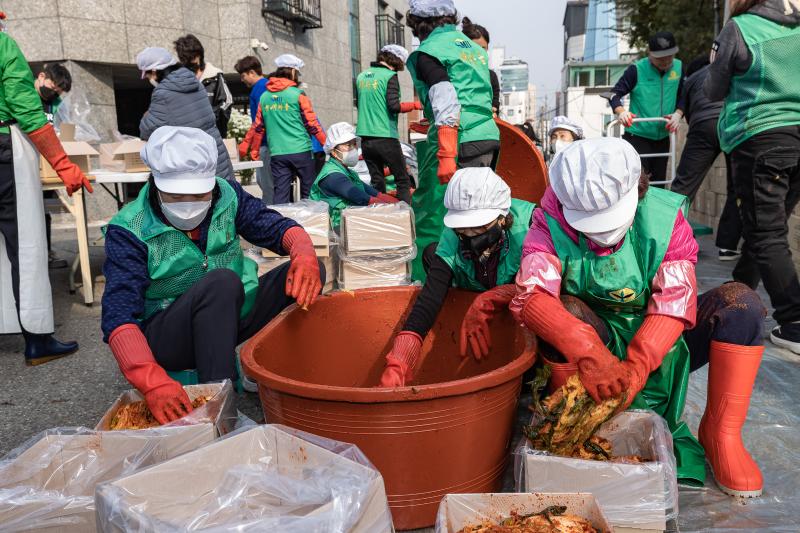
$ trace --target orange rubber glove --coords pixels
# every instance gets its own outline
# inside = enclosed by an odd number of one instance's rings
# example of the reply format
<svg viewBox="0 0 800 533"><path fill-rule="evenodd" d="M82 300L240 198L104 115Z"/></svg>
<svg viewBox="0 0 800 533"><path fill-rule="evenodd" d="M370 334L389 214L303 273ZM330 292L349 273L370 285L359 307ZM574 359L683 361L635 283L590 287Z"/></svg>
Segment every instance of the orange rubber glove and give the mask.
<svg viewBox="0 0 800 533"><path fill-rule="evenodd" d="M495 315L508 309L508 305L517 294L516 285L508 284L495 287L478 295L467 311L461 325L460 338L460 354L462 358L468 356L468 346L471 350L474 358L478 360L488 357L491 346L491 335L489 327Z"/></svg>
<svg viewBox="0 0 800 533"><path fill-rule="evenodd" d="M630 371L615 355L610 352L593 328L568 312L559 299L547 293L534 291L523 308L522 319L525 325L539 337L552 346L570 362L578 365L579 377L590 396L598 403L606 399L618 397L629 388L630 380Z"/></svg>
<svg viewBox="0 0 800 533"><path fill-rule="evenodd" d="M138 390L142 393L150 410L158 422L163 425L187 415L192 411L191 401L181 385L169 377L164 369L156 362L145 337L139 327L133 324L125 324L116 328L109 337L109 345L125 378Z"/></svg>
<svg viewBox="0 0 800 533"><path fill-rule="evenodd" d="M622 125L627 128L631 127L633 124L633 120L638 116L630 111L621 111L617 117L617 118Z"/></svg>
<svg viewBox="0 0 800 533"><path fill-rule="evenodd" d="M296 226L285 231L282 240L282 245L290 254L291 262L286 281L286 295L291 297L306 311L320 293L322 288L321 275L317 258L312 241L303 228Z"/></svg>
<svg viewBox="0 0 800 533"><path fill-rule="evenodd" d="M388 194L379 192L376 196L370 198L368 204L368 205L381 204L389 204L398 203L399 201L397 198Z"/></svg>
<svg viewBox="0 0 800 533"><path fill-rule="evenodd" d="M89 193L93 192L92 185L77 165L70 161L63 148L51 124L48 124L29 133L28 136L39 152L50 164L66 187L66 191L70 196L84 186Z"/></svg>
<svg viewBox="0 0 800 533"><path fill-rule="evenodd" d="M631 377L628 396L624 408L629 407L636 395L640 393L645 386L650 374L660 366L664 358L683 332L685 328L684 321L673 317L662 315L647 315L628 346L626 357L623 363L629 371Z"/></svg>
<svg viewBox="0 0 800 533"><path fill-rule="evenodd" d="M422 110L422 104L418 101L411 102L404 102L400 103L400 113L406 113L410 112L414 110Z"/></svg>
<svg viewBox="0 0 800 533"><path fill-rule="evenodd" d="M412 380L415 368L420 356L423 340L421 336L416 333L409 331L401 331L395 338L392 350L386 356L386 366L380 381L380 387L401 387L405 386L406 382Z"/></svg>
<svg viewBox="0 0 800 533"><path fill-rule="evenodd" d="M246 135L242 142L238 143L238 149L239 157L242 161L246 158L250 150L250 142L252 127Z"/></svg>
<svg viewBox="0 0 800 533"><path fill-rule="evenodd" d="M449 126L439 126L437 131L439 148L437 154L439 164L437 174L440 184L444 185L448 183L457 169L456 160L458 152L458 128Z"/></svg>

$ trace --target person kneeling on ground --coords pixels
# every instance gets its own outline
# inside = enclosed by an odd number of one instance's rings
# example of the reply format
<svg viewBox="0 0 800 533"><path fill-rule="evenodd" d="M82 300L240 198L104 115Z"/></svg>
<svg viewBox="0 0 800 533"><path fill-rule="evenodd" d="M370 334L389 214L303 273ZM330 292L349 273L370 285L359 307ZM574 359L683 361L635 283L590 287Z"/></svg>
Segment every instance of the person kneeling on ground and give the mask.
<svg viewBox="0 0 800 533"><path fill-rule="evenodd" d="M474 357L480 360L488 355L491 343L489 325L495 313L506 308L516 293L514 278L519 267L523 241L530 225L534 204L512 198L509 186L489 168L469 168L456 171L445 192L444 204L448 211L444 218L445 227L438 243L431 244L424 250L423 261L427 274L427 279L402 330L395 339L392 350L386 357L386 366L381 381L382 387L401 387L411 380L420 356L423 340L434 324L451 286L480 292L466 314L462 324L460 339L461 356L466 357L470 348Z"/></svg>
<svg viewBox="0 0 800 533"><path fill-rule="evenodd" d="M550 169L550 182L524 244L520 271L517 277L518 294L510 308L520 321L540 338L540 352L551 361L566 359L566 364L551 363L555 377L563 384L568 375L576 373L595 402L625 395L625 407L649 408L664 417L672 433L679 481L701 485L705 477L704 449L720 489L731 495L750 497L760 495L764 484L758 467L743 445L741 433L763 351L763 321L765 309L756 293L741 283L728 283L697 296L695 270L698 246L682 213L685 197L659 188L647 187L639 156L631 145L620 139L606 138L577 142L557 154ZM707 404L699 430L700 444L681 420L690 372L700 368L709 362Z"/></svg>
<svg viewBox="0 0 800 533"><path fill-rule="evenodd" d="M370 185L364 183L353 169L359 163L358 146L358 139L354 128L350 123L340 122L332 125L327 132L327 137L324 149L330 156L317 177L311 189L309 199L326 202L329 206L331 222L333 228L339 227L342 209L352 206L364 206L379 203L397 203L399 200L389 195L378 191Z"/></svg>
<svg viewBox="0 0 800 533"><path fill-rule="evenodd" d="M155 131L140 154L151 170L151 177L136 199L113 217L106 229L105 264L106 289L103 296L102 331L126 379L142 393L156 420L164 424L191 412L191 404L181 385L169 377L167 372L196 368L200 383L236 378L235 347L253 335L293 301L306 309L321 291L324 267L318 262L309 236L297 223L278 214L244 191L239 183L216 177L217 151L214 139L200 129L164 126ZM258 278L256 264L242 253L239 234L249 242L291 257L291 261Z"/></svg>

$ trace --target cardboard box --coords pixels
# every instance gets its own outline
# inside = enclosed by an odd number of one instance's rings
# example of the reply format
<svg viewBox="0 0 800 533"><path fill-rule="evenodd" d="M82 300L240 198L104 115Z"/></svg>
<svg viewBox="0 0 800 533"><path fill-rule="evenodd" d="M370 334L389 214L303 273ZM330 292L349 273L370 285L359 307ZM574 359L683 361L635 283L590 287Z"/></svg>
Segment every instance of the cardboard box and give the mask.
<svg viewBox="0 0 800 533"><path fill-rule="evenodd" d="M72 123L68 123L64 122L59 125L59 138L62 142L75 141L76 125Z"/></svg>
<svg viewBox="0 0 800 533"><path fill-rule="evenodd" d="M194 410L190 414L163 427L182 426L201 423L213 423L217 436L223 435L233 430L237 419L235 403L231 381L226 379L225 382L183 386L191 401L200 396L213 396L206 404ZM96 426L95 430L109 430L111 422L119 409L123 405L145 399L137 390L129 390L122 394L106 412Z"/></svg>
<svg viewBox="0 0 800 533"><path fill-rule="evenodd" d="M235 138L224 138L223 141L229 155L231 162L237 162L241 159L239 157L238 146Z"/></svg>
<svg viewBox="0 0 800 533"><path fill-rule="evenodd" d="M47 430L29 447L14 457L0 462L0 531L33 531L41 533L92 533L96 531L94 496L96 485L193 450L213 441L215 434L213 424L208 423L188 426L135 431L104 432L71 428Z"/></svg>
<svg viewBox="0 0 800 533"><path fill-rule="evenodd" d="M270 205L269 207L285 217L293 220L303 227L310 237L317 253L318 257L326 257L330 255L330 219L328 205L324 202L305 200L288 204ZM264 250L263 257L279 257L268 250Z"/></svg>
<svg viewBox="0 0 800 533"><path fill-rule="evenodd" d="M674 456L665 422L652 411L624 411L602 426L597 434L611 441L615 455L637 454L653 461L641 464L625 464L575 459L530 452L526 447L517 453L522 455L522 479L525 485L520 489L528 492L584 492L594 494L617 532L629 533L660 532L667 530L667 522L677 516L678 496Z"/></svg>
<svg viewBox="0 0 800 533"><path fill-rule="evenodd" d="M567 506L566 512L589 520L594 528L605 533L616 532L611 526L596 500L591 494L581 493L547 493L524 494L491 493L487 494L449 494L444 497L439 508L436 526L436 533L455 533L466 527L479 526L487 522L497 523L510 516L512 511L523 515L539 512L551 506Z"/></svg>
<svg viewBox="0 0 800 533"><path fill-rule="evenodd" d="M363 288L408 285L410 281L410 263L404 260L369 258L364 258L360 260L353 259L339 260L338 287L345 290L353 290Z"/></svg>
<svg viewBox="0 0 800 533"><path fill-rule="evenodd" d="M326 270L326 275L322 292L326 293L334 290L336 277L336 263L332 257L327 256L325 257L320 257ZM272 257L262 259L258 263L258 277L262 276L272 270L289 261L289 257Z"/></svg>
<svg viewBox="0 0 800 533"><path fill-rule="evenodd" d="M132 173L137 172L148 172L149 168L142 160L140 154L141 149L147 143L139 139L130 139L118 143L113 152L114 159L123 161L124 165L124 171Z"/></svg>
<svg viewBox="0 0 800 533"><path fill-rule="evenodd" d="M356 533L380 533L393 531L383 480L378 471L352 459L363 456L355 446L317 438L278 426L261 425L129 476L101 485L96 492L98 526L106 533L129 531L148 532L197 529L232 531L258 520L259 531L314 531L325 519L326 529ZM315 442L330 443L323 447Z"/></svg>
<svg viewBox="0 0 800 533"><path fill-rule="evenodd" d="M351 207L342 211L340 232L343 242L343 251L346 256L361 255L374 255L384 253L406 253L410 252L414 244L413 216L410 208L405 204L388 204L363 207Z"/></svg>
<svg viewBox="0 0 800 533"><path fill-rule="evenodd" d="M78 166L83 173L87 175L91 173L92 169L92 158L99 156L99 152L86 142L78 141L65 141L61 143L70 160ZM40 156L40 175L42 179L57 179L58 175L44 157Z"/></svg>

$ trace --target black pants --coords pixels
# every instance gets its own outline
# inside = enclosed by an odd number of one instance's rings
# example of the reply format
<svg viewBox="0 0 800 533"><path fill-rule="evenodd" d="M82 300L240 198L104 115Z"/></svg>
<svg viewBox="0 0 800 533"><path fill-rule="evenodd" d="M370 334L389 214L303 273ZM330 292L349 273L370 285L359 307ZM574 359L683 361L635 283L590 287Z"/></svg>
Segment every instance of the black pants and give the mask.
<svg viewBox="0 0 800 533"><path fill-rule="evenodd" d="M669 137L661 140L653 140L628 133L624 133L623 139L629 142L636 150L641 155L669 152L670 146L670 141ZM646 157L641 159L643 171L649 174L650 181L664 181L667 179L666 174L668 159L667 157Z"/></svg>
<svg viewBox="0 0 800 533"><path fill-rule="evenodd" d="M241 280L233 271L226 269L212 270L165 310L156 315L144 325L144 333L158 363L168 371L177 371L197 368L199 382L217 381L236 378L235 356L236 346L251 337L295 300L285 294L286 277L291 263L287 263L270 271L260 278L255 303L249 314L242 320L239 315L244 301L244 290ZM324 280L324 265L320 264L320 272Z"/></svg>
<svg viewBox="0 0 800 533"><path fill-rule="evenodd" d="M696 325L693 329L685 331L683 335L690 353L690 371L694 371L706 365L709 360L711 340L743 346L759 346L763 344L763 319L766 314L766 310L758 295L752 290L740 283L727 283L698 296ZM609 342L609 333L604 323L588 305L574 296L562 296L561 299L566 309L576 317L592 326L604 342ZM540 350L547 359L553 361L563 361L563 357L555 351L553 347L545 343L541 343Z"/></svg>
<svg viewBox="0 0 800 533"><path fill-rule="evenodd" d="M680 161L677 168L677 175L671 186L672 191L686 196L693 201L708 172L722 151L720 146L716 127L717 121L713 119L698 123L690 128ZM719 220L716 237L716 247L731 250L738 250L742 232L741 219L739 215L730 164L730 156L726 154L725 158L726 164L727 198Z"/></svg>
<svg viewBox="0 0 800 533"><path fill-rule="evenodd" d="M460 144L457 163L457 168L487 167L496 168L499 153L500 145L499 141L474 141Z"/></svg>
<svg viewBox="0 0 800 533"><path fill-rule="evenodd" d="M371 185L380 192L386 193L386 182L384 174L384 167L388 167L394 177L397 190L397 198L411 205L411 179L407 171L406 163L399 140L392 138L370 137L362 137L361 143L362 153L371 177Z"/></svg>
<svg viewBox="0 0 800 533"><path fill-rule="evenodd" d="M316 178L315 161L311 151L299 153L271 156L270 165L274 181L274 196L273 200L275 204L284 204L292 201L292 186L295 175L300 178L301 194L302 199L308 198L311 188ZM293 201L299 201L296 197Z"/></svg>
<svg viewBox="0 0 800 533"><path fill-rule="evenodd" d="M319 174L322 168L326 162L326 155L324 151L320 152L313 152L314 163L315 167L315 176Z"/></svg>
<svg viewBox="0 0 800 533"><path fill-rule="evenodd" d="M762 279L775 311L773 316L780 325L800 320L800 285L788 241L788 219L800 199L800 126L775 129L756 135L738 146L731 154L733 178L742 218L744 241L743 254L733 273L734 279L755 288Z"/></svg>

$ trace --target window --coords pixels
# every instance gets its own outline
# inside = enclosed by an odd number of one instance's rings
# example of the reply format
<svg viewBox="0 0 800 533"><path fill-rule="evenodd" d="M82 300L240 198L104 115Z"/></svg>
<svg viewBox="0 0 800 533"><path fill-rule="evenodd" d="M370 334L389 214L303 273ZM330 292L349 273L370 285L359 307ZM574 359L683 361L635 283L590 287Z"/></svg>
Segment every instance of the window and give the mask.
<svg viewBox="0 0 800 533"><path fill-rule="evenodd" d="M606 67L600 67L595 70L595 74L594 87L609 86L608 68Z"/></svg>
<svg viewBox="0 0 800 533"><path fill-rule="evenodd" d="M263 0L262 5L262 16L269 14L275 15L287 22L292 22L300 24L304 30L322 27L321 12L321 0Z"/></svg>
<svg viewBox="0 0 800 533"><path fill-rule="evenodd" d="M579 71L577 78L577 87L587 87L591 86L591 71L585 70L587 71Z"/></svg>
<svg viewBox="0 0 800 533"><path fill-rule="evenodd" d="M352 78L353 106L357 105L357 77L361 71L360 35L359 12L359 0L349 0L349 24L350 38L351 58Z"/></svg>
<svg viewBox="0 0 800 533"><path fill-rule="evenodd" d="M391 44L397 44L401 46L405 46L405 25L397 19L387 14L379 14L375 16L376 24L376 29L377 49L379 50L384 46Z"/></svg>

